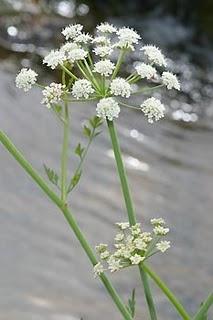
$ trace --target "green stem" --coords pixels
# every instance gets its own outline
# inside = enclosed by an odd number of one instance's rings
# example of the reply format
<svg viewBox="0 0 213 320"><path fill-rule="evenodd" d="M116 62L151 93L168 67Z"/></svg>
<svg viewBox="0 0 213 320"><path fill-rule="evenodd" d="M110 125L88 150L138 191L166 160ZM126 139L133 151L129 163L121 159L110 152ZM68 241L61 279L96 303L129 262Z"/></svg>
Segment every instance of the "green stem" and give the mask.
<svg viewBox="0 0 213 320"><path fill-rule="evenodd" d="M115 157L118 172L120 179L123 194L125 202L128 215L128 217L130 225L132 225L136 224L136 218L133 206L133 203L128 183L126 171L123 163L121 151L120 146L118 140L116 129L115 129L113 121L107 121L108 126ZM146 274L143 271L141 266L139 266L139 269L144 289L146 299L150 314L151 320L156 320L157 318L154 303Z"/></svg>
<svg viewBox="0 0 213 320"><path fill-rule="evenodd" d="M68 160L69 140L69 120L68 105L65 101L64 112L64 117L65 121L64 123L63 142L61 160L61 199L63 203L65 203L67 198L67 164Z"/></svg>
<svg viewBox="0 0 213 320"><path fill-rule="evenodd" d="M178 300L166 285L155 272L150 269L151 268L144 264L143 263L143 268L144 270L154 281L164 293L170 301L174 306L178 312L184 320L190 320L191 318L185 310L181 303Z"/></svg>
<svg viewBox="0 0 213 320"><path fill-rule="evenodd" d="M71 212L68 208L66 204L64 204L61 200L49 187L44 180L34 169L31 165L24 157L20 151L14 145L3 131L0 131L0 141L8 151L16 160L21 166L44 192L56 205L60 209L64 215L66 219L76 236L92 264L94 266L97 262L95 255L80 229ZM125 305L121 300L119 296L109 280L103 272L100 277L101 280L109 294L115 303L117 307L123 316L125 320L133 320Z"/></svg>
<svg viewBox="0 0 213 320"><path fill-rule="evenodd" d="M200 308L196 314L193 318L193 320L203 320L205 315L207 314L208 310L211 306L213 303L213 294L210 294L207 298L202 304ZM206 320L208 319L206 318L205 318Z"/></svg>
<svg viewBox="0 0 213 320"><path fill-rule="evenodd" d="M68 69L62 64L60 65L63 70L70 76L75 80L78 80L78 78Z"/></svg>
<svg viewBox="0 0 213 320"><path fill-rule="evenodd" d="M164 84L159 84L159 85L151 87L146 87L142 88L135 92L132 92L132 94L146 93L156 89L160 88L164 86Z"/></svg>
<svg viewBox="0 0 213 320"><path fill-rule="evenodd" d="M124 56L126 52L126 50L124 49L122 49L118 58L114 71L112 75L111 80L113 80L116 76L118 72L123 61Z"/></svg>

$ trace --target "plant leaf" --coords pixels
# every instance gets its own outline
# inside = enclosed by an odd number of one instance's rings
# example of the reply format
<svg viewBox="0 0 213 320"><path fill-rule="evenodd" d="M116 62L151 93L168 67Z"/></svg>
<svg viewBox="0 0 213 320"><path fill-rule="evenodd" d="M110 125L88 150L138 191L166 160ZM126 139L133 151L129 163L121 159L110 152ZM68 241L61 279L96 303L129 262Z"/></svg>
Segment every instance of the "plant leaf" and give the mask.
<svg viewBox="0 0 213 320"><path fill-rule="evenodd" d="M135 297L135 289L133 289L131 296L128 300L128 302L127 307L132 317L134 318L135 314L135 306L136 302Z"/></svg>
<svg viewBox="0 0 213 320"><path fill-rule="evenodd" d="M44 168L47 176L50 182L57 186L58 186L59 178L58 174L53 170L54 169L49 168L44 164Z"/></svg>
<svg viewBox="0 0 213 320"><path fill-rule="evenodd" d="M80 143L79 142L75 150L75 154L77 154L81 159L84 151L84 148L82 147Z"/></svg>
<svg viewBox="0 0 213 320"><path fill-rule="evenodd" d="M92 136L91 135L91 129L85 125L83 129L83 134L88 137Z"/></svg>
<svg viewBox="0 0 213 320"><path fill-rule="evenodd" d="M75 172L75 173L72 178L71 181L70 185L67 191L69 193L78 183L81 177L82 171L79 171Z"/></svg>

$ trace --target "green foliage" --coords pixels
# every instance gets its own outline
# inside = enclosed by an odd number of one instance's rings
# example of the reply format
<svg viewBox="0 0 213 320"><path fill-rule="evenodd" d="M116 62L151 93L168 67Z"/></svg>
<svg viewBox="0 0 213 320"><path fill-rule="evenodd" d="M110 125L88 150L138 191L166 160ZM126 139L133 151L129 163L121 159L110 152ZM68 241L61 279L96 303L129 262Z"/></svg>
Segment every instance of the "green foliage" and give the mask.
<svg viewBox="0 0 213 320"><path fill-rule="evenodd" d="M59 187L58 182L59 184L59 177L58 175L53 169L49 168L44 164L44 166L45 172L50 182L56 186Z"/></svg>
<svg viewBox="0 0 213 320"><path fill-rule="evenodd" d="M136 302L135 297L135 289L133 289L132 292L131 296L128 300L127 308L133 318L134 318L135 314L135 306Z"/></svg>
<svg viewBox="0 0 213 320"><path fill-rule="evenodd" d="M95 116L90 119L89 119L87 124L83 126L83 134L88 140L86 147L83 147L80 142L77 145L75 149L75 153L80 159L79 164L72 177L69 184L67 191L67 193L69 193L76 187L80 180L82 173L82 167L89 148L92 141L95 137L101 133L102 132L97 130L102 124L102 119L101 119L96 116Z"/></svg>

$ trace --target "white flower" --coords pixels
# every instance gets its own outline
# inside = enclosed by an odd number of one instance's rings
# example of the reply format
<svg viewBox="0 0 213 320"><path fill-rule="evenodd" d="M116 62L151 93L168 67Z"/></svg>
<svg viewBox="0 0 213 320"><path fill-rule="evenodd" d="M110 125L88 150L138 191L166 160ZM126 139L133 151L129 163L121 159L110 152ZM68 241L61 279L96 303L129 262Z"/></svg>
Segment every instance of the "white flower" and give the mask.
<svg viewBox="0 0 213 320"><path fill-rule="evenodd" d="M147 246L147 244L144 240L143 238L138 238L134 240L134 243L137 249L140 250L146 250Z"/></svg>
<svg viewBox="0 0 213 320"><path fill-rule="evenodd" d="M130 259L132 264L136 265L143 261L145 258L146 257L141 257L140 255L136 254L130 257Z"/></svg>
<svg viewBox="0 0 213 320"><path fill-rule="evenodd" d="M121 268L120 261L121 260L117 259L113 256L112 256L108 259L107 263L108 261L108 267L111 272L115 272L119 270Z"/></svg>
<svg viewBox="0 0 213 320"><path fill-rule="evenodd" d="M161 251L161 252L165 252L166 250L170 248L170 241L162 241L156 244L157 249Z"/></svg>
<svg viewBox="0 0 213 320"><path fill-rule="evenodd" d="M31 89L33 84L35 84L36 83L38 74L34 71L31 69L24 68L17 74L15 82L17 87L24 90L25 92Z"/></svg>
<svg viewBox="0 0 213 320"><path fill-rule="evenodd" d="M165 224L165 220L162 218L154 218L150 220L151 224L154 225L164 225Z"/></svg>
<svg viewBox="0 0 213 320"><path fill-rule="evenodd" d="M102 244L97 245L95 248L98 253L102 253L107 250L108 245L106 244L100 243Z"/></svg>
<svg viewBox="0 0 213 320"><path fill-rule="evenodd" d="M118 242L123 240L124 238L124 234L122 233L120 233L115 236L115 241L119 241Z"/></svg>
<svg viewBox="0 0 213 320"><path fill-rule="evenodd" d="M87 33L88 34L84 33L82 33L80 34L73 39L76 43L85 44L86 44L92 40L92 37Z"/></svg>
<svg viewBox="0 0 213 320"><path fill-rule="evenodd" d="M72 88L72 94L75 98L79 99L81 98L88 99L91 94L95 92L93 88L92 87L91 82L85 79L81 79L76 81L75 82Z"/></svg>
<svg viewBox="0 0 213 320"><path fill-rule="evenodd" d="M103 260L107 259L108 258L110 254L108 250L105 251L100 254L100 258Z"/></svg>
<svg viewBox="0 0 213 320"><path fill-rule="evenodd" d="M69 59L71 63L73 63L78 60L82 60L85 59L88 53L83 49L79 48L75 48L77 49L74 49L69 52L68 53L68 59Z"/></svg>
<svg viewBox="0 0 213 320"><path fill-rule="evenodd" d="M157 76L157 70L153 67L150 65L143 63L137 64L135 68L138 74L143 80L143 78L147 78L149 80L153 78L156 78Z"/></svg>
<svg viewBox="0 0 213 320"><path fill-rule="evenodd" d="M116 224L121 230L125 230L125 229L129 228L129 222L123 222L119 223L116 223Z"/></svg>
<svg viewBox="0 0 213 320"><path fill-rule="evenodd" d="M110 43L110 39L105 36L99 36L95 37L92 41L94 43L101 45L109 45Z"/></svg>
<svg viewBox="0 0 213 320"><path fill-rule="evenodd" d="M175 75L170 72L163 72L162 77L162 81L165 86L169 89L175 88L174 89L180 90L180 84L176 76L177 75Z"/></svg>
<svg viewBox="0 0 213 320"><path fill-rule="evenodd" d="M126 27L122 27L124 28L120 28L117 32L118 37L119 41L117 45L121 48L129 48L133 50L134 49L133 44L137 44L139 39L141 39L140 35L135 31L133 29Z"/></svg>
<svg viewBox="0 0 213 320"><path fill-rule="evenodd" d="M97 30L100 32L105 33L111 33L116 32L117 29L111 24L110 24L106 22L105 23L101 23L101 24L97 26Z"/></svg>
<svg viewBox="0 0 213 320"><path fill-rule="evenodd" d="M50 67L51 69L55 69L59 64L63 64L63 63L66 59L65 55L64 55L63 51L59 50L51 50L49 54L44 58L43 63Z"/></svg>
<svg viewBox="0 0 213 320"><path fill-rule="evenodd" d="M117 77L119 78L113 79L110 85L110 91L112 95L125 97L128 98L130 97L131 91L131 87L129 83L124 79Z"/></svg>
<svg viewBox="0 0 213 320"><path fill-rule="evenodd" d="M152 239L152 237L150 232L143 232L141 235L142 238L144 242L149 243Z"/></svg>
<svg viewBox="0 0 213 320"><path fill-rule="evenodd" d="M64 28L66 29L63 29L62 33L66 39L66 40L71 39L73 39L79 35L80 35L83 28L83 26L79 24L72 24L74 25L70 25L66 27Z"/></svg>
<svg viewBox="0 0 213 320"><path fill-rule="evenodd" d="M102 75L107 76L111 75L115 67L114 62L113 64L110 60L106 59L95 63L94 68L94 72L100 73Z"/></svg>
<svg viewBox="0 0 213 320"><path fill-rule="evenodd" d="M141 105L141 109L143 113L147 116L148 120L149 123L153 123L153 118L156 122L157 121L163 117L164 117L165 108L163 104L158 100L153 97L145 100Z"/></svg>
<svg viewBox="0 0 213 320"><path fill-rule="evenodd" d="M165 228L159 225L157 226L155 226L155 229L154 227L153 232L157 235L165 235L169 232L169 228Z"/></svg>
<svg viewBox="0 0 213 320"><path fill-rule="evenodd" d="M54 82L49 85L51 86L46 86L44 90L42 92L44 97L41 103L44 104L46 104L47 108L51 108L51 105L54 104L58 103L61 99L64 93L65 86L60 83L54 83Z"/></svg>
<svg viewBox="0 0 213 320"><path fill-rule="evenodd" d="M94 276L95 278L100 275L104 272L104 268L102 264L99 262L94 266L93 270L94 274Z"/></svg>
<svg viewBox="0 0 213 320"><path fill-rule="evenodd" d="M69 42L65 43L60 49L60 50L67 58L68 56L70 51L72 51L74 49L78 49L79 47L77 43Z"/></svg>
<svg viewBox="0 0 213 320"><path fill-rule="evenodd" d="M97 116L101 118L110 120L111 122L114 118L118 118L118 116L120 112L120 108L118 104L114 99L109 97L110 98L105 98L101 99L97 105L96 112L97 112Z"/></svg>
<svg viewBox="0 0 213 320"><path fill-rule="evenodd" d="M99 46L95 48L94 47L93 53L94 51L95 55L101 56L99 57L104 58L107 56L111 55L111 54L113 51L112 47L108 45L102 45L104 46Z"/></svg>
<svg viewBox="0 0 213 320"><path fill-rule="evenodd" d="M135 225L131 226L131 229L130 227L132 235L134 235L135 236L140 234L141 233L140 224L141 223L136 223Z"/></svg>
<svg viewBox="0 0 213 320"><path fill-rule="evenodd" d="M147 46L143 46L141 49L151 62L152 62L160 66L166 66L167 64L164 56L161 52L160 49L153 45L145 45Z"/></svg>

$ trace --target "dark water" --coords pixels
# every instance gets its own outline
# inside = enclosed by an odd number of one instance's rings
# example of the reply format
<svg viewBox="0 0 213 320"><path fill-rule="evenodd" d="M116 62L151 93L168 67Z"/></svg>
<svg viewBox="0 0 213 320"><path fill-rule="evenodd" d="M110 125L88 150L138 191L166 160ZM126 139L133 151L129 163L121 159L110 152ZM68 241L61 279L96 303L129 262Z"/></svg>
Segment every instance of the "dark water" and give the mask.
<svg viewBox="0 0 213 320"><path fill-rule="evenodd" d="M175 16L168 15L159 20L156 16L141 20L129 17L129 21L117 17L113 22L137 27L142 34L145 42L152 41L162 46L172 59L170 63L171 69L179 74L182 85L182 93L178 94L172 93L168 96L163 92L157 94L167 106L167 117L153 126L149 125L141 115L123 108L117 125L138 216L147 227L150 217L163 216L171 228L170 236L173 246L167 254L154 257L150 262L152 266L163 278L191 313L195 312L201 302L211 291L213 286L212 255L213 158L212 139L213 94L212 86L213 82L211 58L211 48L207 46L201 50L193 41L193 28L184 26ZM92 270L85 256L63 218L57 210L43 195L9 155L0 146L0 253L1 257L0 274L0 320L72 320L81 318L91 320L102 318L117 320L121 318L98 281L93 279ZM36 89L25 95L14 88L14 75L16 71L14 59L24 66L29 64L30 55L11 54L18 48L13 45L9 52L2 51L4 59L1 65L0 80L1 105L0 110L0 128L6 131L15 143L25 154L42 175L43 162L56 169L58 168L61 139L61 130L60 125L47 109L40 105L41 94ZM114 234L113 224L118 221L123 221L125 212L106 127L90 150L81 184L70 198L70 204L80 225L92 245L101 242L110 242ZM126 301L132 289L136 286L137 302L137 319L148 319L138 275L131 269L112 275L111 279ZM83 138L79 126L87 118L95 112L95 105L72 105L72 148ZM160 320L180 319L165 298L153 285L158 308ZM75 167L75 158L70 159L70 171ZM39 56L32 55L35 63L39 62ZM41 45L38 53L43 54L45 47ZM138 97L135 102L141 102Z"/></svg>

